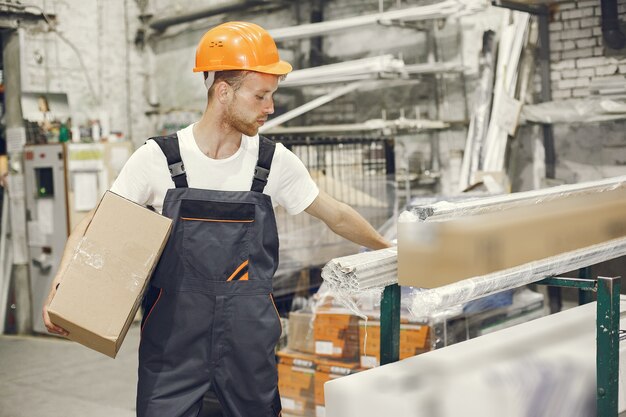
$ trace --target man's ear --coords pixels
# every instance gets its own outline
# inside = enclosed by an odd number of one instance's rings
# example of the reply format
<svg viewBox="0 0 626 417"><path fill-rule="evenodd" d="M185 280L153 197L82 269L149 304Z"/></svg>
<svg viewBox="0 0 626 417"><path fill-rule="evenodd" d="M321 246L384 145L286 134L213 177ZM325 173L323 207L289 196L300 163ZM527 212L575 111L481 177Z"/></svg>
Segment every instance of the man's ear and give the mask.
<svg viewBox="0 0 626 417"><path fill-rule="evenodd" d="M223 104L227 103L230 99L232 93L232 89L229 84L224 81L219 81L214 85L215 91L214 89L214 94L219 101Z"/></svg>

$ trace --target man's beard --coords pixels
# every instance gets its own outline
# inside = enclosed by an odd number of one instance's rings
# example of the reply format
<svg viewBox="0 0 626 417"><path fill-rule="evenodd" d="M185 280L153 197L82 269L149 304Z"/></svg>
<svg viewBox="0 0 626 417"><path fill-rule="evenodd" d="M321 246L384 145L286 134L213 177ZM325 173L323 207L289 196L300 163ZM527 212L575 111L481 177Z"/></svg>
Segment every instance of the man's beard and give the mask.
<svg viewBox="0 0 626 417"><path fill-rule="evenodd" d="M231 122L231 126L248 137L252 137L256 135L258 131L258 127L256 122L252 123L246 123L240 119L232 118Z"/></svg>
<svg viewBox="0 0 626 417"><path fill-rule="evenodd" d="M246 122L244 119L236 109L235 101L230 105L227 122L235 129L240 132L249 137L255 136L258 132L259 127L256 121L256 119L252 122Z"/></svg>

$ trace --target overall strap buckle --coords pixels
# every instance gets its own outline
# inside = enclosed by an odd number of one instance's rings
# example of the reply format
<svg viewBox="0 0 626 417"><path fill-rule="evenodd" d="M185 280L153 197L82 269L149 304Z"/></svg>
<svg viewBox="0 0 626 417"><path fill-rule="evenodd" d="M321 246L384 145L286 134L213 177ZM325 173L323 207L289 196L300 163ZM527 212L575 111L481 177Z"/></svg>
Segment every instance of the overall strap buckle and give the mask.
<svg viewBox="0 0 626 417"><path fill-rule="evenodd" d="M259 192L262 193L267 183L270 171L276 144L275 142L263 136L259 136L259 153L256 167L255 168L251 191Z"/></svg>
<svg viewBox="0 0 626 417"><path fill-rule="evenodd" d="M186 174L183 162L181 161L176 163L169 165L169 170L172 177L175 177Z"/></svg>
<svg viewBox="0 0 626 417"><path fill-rule="evenodd" d="M265 183L266 183L269 175L270 170L264 168L260 166L256 166L254 172L254 178Z"/></svg>
<svg viewBox="0 0 626 417"><path fill-rule="evenodd" d="M176 133L169 135L150 138L156 142L166 157L169 171L176 188L187 188L188 186L186 173L183 161L182 162L177 134Z"/></svg>

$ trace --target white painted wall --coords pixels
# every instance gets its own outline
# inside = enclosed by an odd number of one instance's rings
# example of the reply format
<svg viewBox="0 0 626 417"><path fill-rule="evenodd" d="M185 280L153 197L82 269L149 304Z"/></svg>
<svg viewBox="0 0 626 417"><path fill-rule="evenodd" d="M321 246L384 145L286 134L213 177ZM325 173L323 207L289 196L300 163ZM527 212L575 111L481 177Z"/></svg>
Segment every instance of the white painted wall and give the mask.
<svg viewBox="0 0 626 417"><path fill-rule="evenodd" d="M43 23L35 27L24 26L22 41L22 87L25 92L62 92L67 94L72 113L73 125L87 125L90 120L99 119L103 124L108 123L112 131L119 131L139 142L153 129L144 115L147 109L143 94L143 62L141 54L132 43L139 24L136 2L129 0L108 1L102 0L40 0L33 2L55 17L56 33ZM84 64L84 69L80 62L80 58Z"/></svg>
<svg viewBox="0 0 626 417"><path fill-rule="evenodd" d="M171 131L196 119L204 108L206 96L201 75L192 72L196 43L207 29L226 20L251 20L269 29L292 25L297 22L295 4L273 13L244 10L175 26L160 34L147 31L148 37L143 48L134 45L135 36L141 27L139 4L148 3L147 11L157 18L194 11L228 1L176 0L152 0L148 2L131 0L32 0L56 17L57 29L77 50L85 65L85 71L80 65L77 53L45 25L24 29L22 41L23 91L46 92L64 92L68 94L74 124L85 124L94 119L108 119L111 130L124 132L138 145L151 135ZM626 59L603 56L597 1L582 0L560 4L551 28L553 94L555 98L584 97L591 78L626 73ZM624 123L605 123L585 126L555 126L558 158L557 175L564 182L578 181L623 172ZM383 108L390 117L397 117L401 107L410 118L418 105L423 117L434 117L431 87L427 81L412 88L351 95L300 119L294 120L294 124L362 121L380 115ZM405 29L377 27L349 33L326 35L323 41L324 54L336 60L351 59L358 56L371 56L391 50L396 53L402 52L407 62L423 62L425 58L425 34ZM476 62L482 32L489 28L497 30L502 13L500 9L492 8L489 12L462 19L463 43L457 43L451 23L440 30L442 53L449 60L460 55L470 68L466 78L468 98L472 109ZM334 19L378 11L378 1L331 0L326 7L325 19ZM449 118L464 118L462 89L456 80L446 79L442 116ZM456 157L463 144L464 132L444 132L440 158L445 171L450 157ZM308 41L291 41L280 45L282 57L299 68L308 56ZM519 137L523 149L532 149L531 143L541 136L537 129ZM298 104L293 95L279 95L276 100L287 109ZM520 172L527 171L528 155L522 152L516 169ZM308 6L302 3L299 19L305 23L309 17ZM421 0L402 0L404 6L423 4ZM620 0L620 14L625 15L626 0ZM455 187L444 178L444 192ZM386 9L398 3L385 1Z"/></svg>

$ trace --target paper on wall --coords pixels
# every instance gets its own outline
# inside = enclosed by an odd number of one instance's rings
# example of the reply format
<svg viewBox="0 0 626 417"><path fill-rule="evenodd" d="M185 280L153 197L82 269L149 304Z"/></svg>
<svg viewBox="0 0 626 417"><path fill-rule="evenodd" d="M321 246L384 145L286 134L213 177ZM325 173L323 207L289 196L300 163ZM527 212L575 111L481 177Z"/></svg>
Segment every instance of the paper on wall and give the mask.
<svg viewBox="0 0 626 417"><path fill-rule="evenodd" d="M52 235L54 231L54 200L49 198L43 198L36 200L37 208L37 220L39 224L39 228L42 234L47 235Z"/></svg>
<svg viewBox="0 0 626 417"><path fill-rule="evenodd" d="M42 232L40 223L37 221L29 221L27 225L28 231L28 242L29 246L38 247L45 246L45 240Z"/></svg>
<svg viewBox="0 0 626 417"><path fill-rule="evenodd" d="M8 154L19 153L23 152L23 149L26 142L26 130L22 127L15 128L6 128L6 145Z"/></svg>
<svg viewBox="0 0 626 417"><path fill-rule="evenodd" d="M74 206L76 211L89 211L96 207L99 199L98 186L98 172L76 172L73 174L74 190Z"/></svg>
<svg viewBox="0 0 626 417"><path fill-rule="evenodd" d="M102 170L104 165L103 162L103 152L102 145L96 144L86 145L80 144L78 145L73 145L69 148L68 169L70 171L95 171Z"/></svg>

